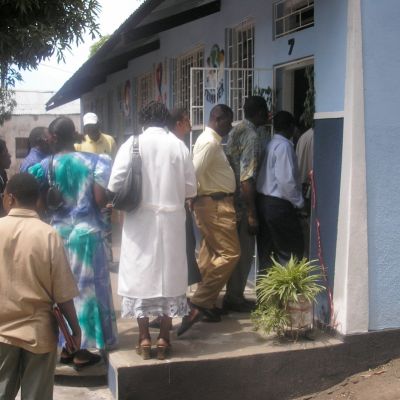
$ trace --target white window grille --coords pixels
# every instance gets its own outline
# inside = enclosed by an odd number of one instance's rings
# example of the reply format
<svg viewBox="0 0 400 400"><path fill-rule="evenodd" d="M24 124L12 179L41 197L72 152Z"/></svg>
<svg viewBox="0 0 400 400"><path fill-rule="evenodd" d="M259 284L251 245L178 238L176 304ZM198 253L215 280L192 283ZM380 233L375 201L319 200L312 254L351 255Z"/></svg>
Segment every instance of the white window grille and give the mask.
<svg viewBox="0 0 400 400"><path fill-rule="evenodd" d="M192 104L198 106L192 117L192 125L194 130L203 120L203 74L191 74L191 68L204 66L204 47L197 47L197 48L180 56L175 60L173 62L173 106L182 108L189 110ZM191 102L191 87L192 89L192 103Z"/></svg>
<svg viewBox="0 0 400 400"><path fill-rule="evenodd" d="M305 29L314 25L314 0L282 0L273 4L274 14L274 38L276 39L291 33Z"/></svg>
<svg viewBox="0 0 400 400"><path fill-rule="evenodd" d="M137 110L138 112L146 105L151 101L154 100L154 94L155 88L154 75L153 71L151 71L142 75L138 77L136 82L137 86L136 97Z"/></svg>
<svg viewBox="0 0 400 400"><path fill-rule="evenodd" d="M226 33L227 51L227 66L233 70L229 76L230 97L229 102L234 113L234 120L238 121L243 119L243 109L244 99L248 96L253 94L254 78L254 52L255 30L254 20L249 18L244 21L236 27L227 29Z"/></svg>

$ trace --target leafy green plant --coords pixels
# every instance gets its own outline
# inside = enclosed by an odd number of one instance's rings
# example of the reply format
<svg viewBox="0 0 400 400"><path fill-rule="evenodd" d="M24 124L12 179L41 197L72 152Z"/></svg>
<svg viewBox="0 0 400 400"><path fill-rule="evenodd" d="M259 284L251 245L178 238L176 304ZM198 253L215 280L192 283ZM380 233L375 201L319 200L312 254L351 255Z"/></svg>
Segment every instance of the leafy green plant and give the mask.
<svg viewBox="0 0 400 400"><path fill-rule="evenodd" d="M307 129L314 125L315 101L314 73L314 66L307 66L305 69L305 74L307 81L308 86L304 102L304 110L301 116L300 115L300 120L304 125Z"/></svg>
<svg viewBox="0 0 400 400"><path fill-rule="evenodd" d="M262 329L267 334L274 331L280 335L290 324L290 316L288 312L288 306L289 302L298 302L301 297L310 302L315 302L318 294L326 288L319 283L322 278L319 266L314 264L315 261L310 261L305 258L298 260L293 254L286 265L281 264L272 257L273 265L265 275L260 276L257 280L257 289L258 307L252 314L252 320L256 330Z"/></svg>

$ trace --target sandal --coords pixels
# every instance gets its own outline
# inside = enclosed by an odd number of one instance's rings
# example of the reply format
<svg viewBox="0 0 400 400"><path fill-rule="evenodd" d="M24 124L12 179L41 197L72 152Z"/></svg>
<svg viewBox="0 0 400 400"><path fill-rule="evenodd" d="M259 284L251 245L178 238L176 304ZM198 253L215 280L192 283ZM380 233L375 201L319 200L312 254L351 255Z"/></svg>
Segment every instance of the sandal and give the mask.
<svg viewBox="0 0 400 400"><path fill-rule="evenodd" d="M74 369L78 371L79 370L85 367L87 367L95 364L101 361L102 358L101 355L95 354L85 349L77 351L74 355L73 360ZM81 360L84 359L84 361Z"/></svg>
<svg viewBox="0 0 400 400"><path fill-rule="evenodd" d="M157 340L157 359L160 360L165 360L170 353L171 349L171 345L169 340L161 337L160 336ZM160 342L161 339L164 342Z"/></svg>
<svg viewBox="0 0 400 400"><path fill-rule="evenodd" d="M139 342L136 348L136 353L141 356L143 360L147 360L151 358L151 344L143 344L141 343L145 340L151 340L150 337L146 337L139 339Z"/></svg>

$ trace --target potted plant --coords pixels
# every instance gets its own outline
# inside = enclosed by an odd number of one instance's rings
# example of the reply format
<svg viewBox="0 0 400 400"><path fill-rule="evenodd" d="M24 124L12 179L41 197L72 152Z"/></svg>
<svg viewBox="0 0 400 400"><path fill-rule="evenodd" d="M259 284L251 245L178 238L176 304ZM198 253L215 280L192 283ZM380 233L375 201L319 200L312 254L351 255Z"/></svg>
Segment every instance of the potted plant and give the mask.
<svg viewBox="0 0 400 400"><path fill-rule="evenodd" d="M322 277L319 266L314 264L315 261L310 261L305 258L298 260L293 254L286 265L282 265L272 257L273 265L265 275L260 276L257 280L257 294L258 306L256 310L252 313L251 318L256 330L261 330L267 334L271 332L275 332L280 336L287 332L298 335L300 331L307 331L312 328L313 314L312 312L314 303L318 294L325 289L320 283Z"/></svg>

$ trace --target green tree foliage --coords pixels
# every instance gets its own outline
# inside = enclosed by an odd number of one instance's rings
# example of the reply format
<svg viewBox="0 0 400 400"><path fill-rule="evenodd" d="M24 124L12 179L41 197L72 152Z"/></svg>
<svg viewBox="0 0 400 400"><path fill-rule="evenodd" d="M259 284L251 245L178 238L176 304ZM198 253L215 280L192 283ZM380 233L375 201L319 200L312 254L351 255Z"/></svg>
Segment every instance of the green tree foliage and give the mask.
<svg viewBox="0 0 400 400"><path fill-rule="evenodd" d="M98 32L98 25L96 21L100 7L98 0L0 0L0 125L4 122L5 118L11 114L15 101L12 100L12 89L17 81L21 80L21 74L17 71L37 68L40 62L56 54L58 61L64 61L64 52L71 49L72 42L78 45L83 42L83 35L88 32L94 39Z"/></svg>
<svg viewBox="0 0 400 400"><path fill-rule="evenodd" d="M110 35L104 35L95 43L90 47L90 51L89 58L93 56L103 45L110 37Z"/></svg>

